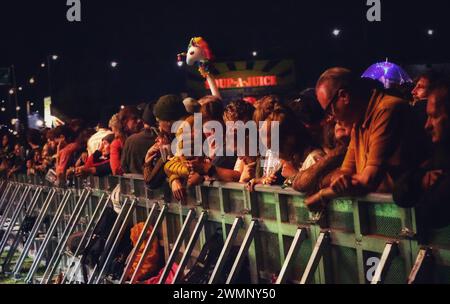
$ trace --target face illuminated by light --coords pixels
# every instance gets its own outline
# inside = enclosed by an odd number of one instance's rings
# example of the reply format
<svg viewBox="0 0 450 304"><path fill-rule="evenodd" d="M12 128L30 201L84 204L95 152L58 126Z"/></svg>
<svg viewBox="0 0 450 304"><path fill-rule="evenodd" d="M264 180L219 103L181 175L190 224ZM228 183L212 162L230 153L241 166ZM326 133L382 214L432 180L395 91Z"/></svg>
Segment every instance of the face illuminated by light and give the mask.
<svg viewBox="0 0 450 304"><path fill-rule="evenodd" d="M421 77L417 83L415 87L412 92L413 98L417 101L424 100L428 99L430 82L429 81L427 78Z"/></svg>
<svg viewBox="0 0 450 304"><path fill-rule="evenodd" d="M106 140L102 140L102 142L101 151L103 156L108 156L110 153L110 143Z"/></svg>
<svg viewBox="0 0 450 304"><path fill-rule="evenodd" d="M161 133L170 134L173 122L172 121L168 121L160 120L157 117L157 119L159 130Z"/></svg>
<svg viewBox="0 0 450 304"><path fill-rule="evenodd" d="M2 139L2 146L4 147L8 145L9 140L7 136L5 134Z"/></svg>
<svg viewBox="0 0 450 304"><path fill-rule="evenodd" d="M448 114L443 103L444 94L448 94L446 92L438 91L436 93L432 93L429 97L427 105L427 112L428 118L425 127L426 131L431 135L431 139L434 144L440 143L444 141L448 140L450 134L449 129L449 119Z"/></svg>
<svg viewBox="0 0 450 304"><path fill-rule="evenodd" d="M126 122L126 126L127 130L131 133L134 133L138 131L138 129L139 119L136 117L130 117Z"/></svg>
<svg viewBox="0 0 450 304"><path fill-rule="evenodd" d="M343 123L338 121L335 125L335 139L338 141L342 140L345 138L350 138L351 132L352 129L350 125L343 124Z"/></svg>
<svg viewBox="0 0 450 304"><path fill-rule="evenodd" d="M350 96L345 90L339 89L332 95L329 94L326 84L322 84L316 89L317 98L321 106L324 110L326 115L331 117L338 121L340 121L350 125L355 122L355 114L350 108Z"/></svg>

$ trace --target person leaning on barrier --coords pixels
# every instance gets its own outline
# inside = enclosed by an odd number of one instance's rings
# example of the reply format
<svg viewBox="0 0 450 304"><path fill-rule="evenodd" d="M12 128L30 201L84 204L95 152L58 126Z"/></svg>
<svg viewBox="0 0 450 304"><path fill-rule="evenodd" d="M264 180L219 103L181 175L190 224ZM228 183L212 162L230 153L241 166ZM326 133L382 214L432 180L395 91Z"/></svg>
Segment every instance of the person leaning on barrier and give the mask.
<svg viewBox="0 0 450 304"><path fill-rule="evenodd" d="M199 100L199 104L201 104L199 111L201 115L203 125L211 121L219 123L223 126L224 125L223 118L224 108L221 99L217 97L213 96L205 96ZM215 132L218 132L218 130L209 130L204 134L206 138L208 145L208 151L206 152L206 156L211 159L214 159L216 156L216 149Z"/></svg>
<svg viewBox="0 0 450 304"><path fill-rule="evenodd" d="M69 166L69 161L73 153L78 147L74 140L74 136L73 132L68 126L62 125L54 129L53 135L55 140L56 146L56 154L55 169L57 177L57 185L62 184L65 178L66 171Z"/></svg>
<svg viewBox="0 0 450 304"><path fill-rule="evenodd" d="M2 136L2 140L0 148L0 158L6 158L12 151L14 146L10 137L7 133Z"/></svg>
<svg viewBox="0 0 450 304"><path fill-rule="evenodd" d="M271 139L268 132L266 132L267 136L266 142L267 148L265 155L260 155L256 162L254 176L247 182L247 188L249 191L253 191L255 186L259 184L265 184L270 179L272 184L281 184L282 180L281 171L280 173L281 163L278 151L272 151L270 141ZM265 131L263 130L269 126L265 122L272 113L281 110L285 109L277 95L267 95L256 101L255 105L255 110L253 115L253 119L259 129L261 123L262 124L260 131ZM272 173L276 173L276 178L272 178ZM248 172L247 175L249 175L254 172Z"/></svg>
<svg viewBox="0 0 450 304"><path fill-rule="evenodd" d="M319 160L308 168L298 172L293 181L293 185L292 186L294 190L308 194L314 194L322 188L328 187L330 185L332 175L341 165L347 151L348 145L350 140L351 128L350 126L346 126L341 123L328 122L323 129L322 149L325 154Z"/></svg>
<svg viewBox="0 0 450 304"><path fill-rule="evenodd" d="M105 123L101 122L100 121L97 125L96 129L96 133L91 136L87 143L87 151L89 156L99 149L102 144L103 138L108 135L114 133L106 127Z"/></svg>
<svg viewBox="0 0 450 304"><path fill-rule="evenodd" d="M153 113L158 124L158 130L153 129L158 135L155 140L155 143L148 149L144 159L143 170L145 182L153 188L157 188L165 181L160 178L164 175L164 166L171 155L171 151L170 147L175 135L172 132L172 127L175 122L184 120L189 115L181 98L176 95L166 95L159 98L159 99L153 108ZM175 180L172 184L172 186L178 189L180 193L183 188L181 183Z"/></svg>
<svg viewBox="0 0 450 304"><path fill-rule="evenodd" d="M27 174L28 176L36 174L35 166L41 165L42 136L41 132L35 129L28 129L26 133L26 140L28 145L27 146L25 154L26 154L26 160Z"/></svg>
<svg viewBox="0 0 450 304"><path fill-rule="evenodd" d="M23 146L18 143L16 143L13 151L10 166L8 167L9 169L7 173L7 177L9 178L15 174L21 174L26 173L26 164L25 151Z"/></svg>
<svg viewBox="0 0 450 304"><path fill-rule="evenodd" d="M198 137L204 138L203 134L197 134L203 131L194 128L194 116L188 116L178 130L176 136L177 143L178 147L176 155L167 162L164 167L164 170L168 178L172 191L174 197L179 201L184 201L186 194L186 189L185 185L189 186L193 186L193 174L200 176L198 173L191 171L187 164L188 161L196 160L202 162L205 157L193 156L194 138L200 136ZM189 140L183 136L183 128L186 127L190 128L191 132ZM190 156L186 155L189 149Z"/></svg>
<svg viewBox="0 0 450 304"><path fill-rule="evenodd" d="M225 135L224 152L224 156L215 156L212 158L205 158L201 161L197 160L190 160L187 164L191 171L195 173L190 177L192 184L198 184L205 176L211 179L215 179L222 182L246 182L254 177L255 158L244 156L237 157L237 141L234 142L234 147L226 140L227 136L226 132L233 132L228 135L238 133L235 128L226 128ZM228 123L232 125L239 121L245 124L252 119L254 110L253 106L243 100L234 100L227 105L223 112L223 121L225 125ZM248 135L245 142L248 143ZM202 178L197 178L199 174ZM229 156L231 154L234 156Z"/></svg>
<svg viewBox="0 0 450 304"><path fill-rule="evenodd" d="M80 132L78 136L74 142L68 145L62 150L60 151L60 155L59 162L57 166L57 174L59 171L58 181L59 185L70 176L71 177L74 172L73 168L80 166L84 164L87 158L87 153L86 149L88 140L96 131L92 129L85 129Z"/></svg>
<svg viewBox="0 0 450 304"><path fill-rule="evenodd" d="M404 120L408 105L406 101L396 97L388 95L374 84L372 80L363 79L345 68L332 68L323 73L317 82L316 89L319 102L327 114L332 116L337 120L354 126L352 131L350 144L341 168L332 180L330 187L322 190L305 200L305 204L311 209L321 210L329 199L345 196L360 196L372 192L391 192L393 187L393 179L399 176L402 170L401 150L404 128Z"/></svg>
<svg viewBox="0 0 450 304"><path fill-rule="evenodd" d="M11 159L13 157L14 145L11 138L6 134L2 136L1 148L0 153L0 177L6 177L7 174L10 167Z"/></svg>
<svg viewBox="0 0 450 304"><path fill-rule="evenodd" d="M26 133L26 141L28 145L26 149L26 159L31 161L34 157L36 152L40 153L42 148L42 137L41 133L37 130L33 129L29 129Z"/></svg>
<svg viewBox="0 0 450 304"><path fill-rule="evenodd" d="M42 164L43 160L42 162L41 152L38 150L33 150L32 153L33 156L26 161L27 172L27 176L30 176L35 175L39 173L40 172L35 169L43 165Z"/></svg>
<svg viewBox="0 0 450 304"><path fill-rule="evenodd" d="M427 106L427 112L428 118L424 127L431 137L433 145L433 154L431 158L420 166L409 170L396 181L393 193L393 197L396 204L402 207L407 208L416 207L416 215L419 227L434 228L441 228L450 225L450 119L450 89L449 82L447 81L438 85L430 94Z"/></svg>
<svg viewBox="0 0 450 304"><path fill-rule="evenodd" d="M257 184L273 185L278 184L284 184L284 186L291 186L292 182L296 175L303 166L307 167L315 162L314 158L318 152L317 147L312 138L302 123L297 120L295 115L288 109L282 107L269 114L261 128L261 133L267 135L266 143L269 149L272 153L272 159L266 154L264 165L264 173L262 177L253 179L248 183L247 187L251 192ZM279 143L279 151L274 151L271 140L278 135ZM278 124L278 134L274 134L273 127ZM304 160L310 160L309 165Z"/></svg>
<svg viewBox="0 0 450 304"><path fill-rule="evenodd" d="M238 99L230 102L224 109L222 115L223 122L225 126L224 155L222 156L215 156L212 160L212 164L215 168L209 169L211 176L211 170L214 171L215 178L221 181L230 182L246 182L254 176L253 170L255 165L255 157L247 155L248 149L245 149L245 153L239 156L237 144L238 144L236 140L233 146L228 140L230 135L234 136L238 130L235 128L227 128L227 124L232 125L241 122L245 124L252 120L255 109L251 104L243 100ZM246 133L245 138L245 143L246 147L249 147L249 137Z"/></svg>
<svg viewBox="0 0 450 304"><path fill-rule="evenodd" d="M152 112L154 108L149 104L147 104L144 111L142 118L144 125L144 129L138 133L133 134L126 139L122 152L121 159L121 166L124 174L143 174L143 166L146 154L149 148L155 144L156 135L152 129L156 122L155 118Z"/></svg>
<svg viewBox="0 0 450 304"><path fill-rule="evenodd" d="M126 106L118 112L118 113L113 115L109 121L109 125L115 135L115 138L112 143L110 149L110 161L111 169L114 175L121 175L124 173L121 164L121 160L122 152L126 139L131 135L138 131L139 121L139 113L136 107L132 106Z"/></svg>
<svg viewBox="0 0 450 304"><path fill-rule="evenodd" d="M83 165L74 168L74 172L75 176L80 177L85 177L91 175L103 177L102 176L112 175L110 164L110 146L114 138L114 134L107 134L102 140L100 147L92 154L88 156Z"/></svg>
<svg viewBox="0 0 450 304"><path fill-rule="evenodd" d="M44 132L46 142L42 149L42 154L41 156L42 160L42 164L39 166L35 166L36 171L40 172L40 173L44 174L51 168L53 168L56 162L57 154L57 144L55 138L55 130L57 129L49 129Z"/></svg>
<svg viewBox="0 0 450 304"><path fill-rule="evenodd" d="M86 151L80 151L81 153L80 155L76 155L79 157L73 156L77 158L76 159L75 163L69 167L66 171L66 175L65 176L66 180L70 180L74 178L76 174L80 169L80 168L84 167L87 161L88 157L88 152Z"/></svg>

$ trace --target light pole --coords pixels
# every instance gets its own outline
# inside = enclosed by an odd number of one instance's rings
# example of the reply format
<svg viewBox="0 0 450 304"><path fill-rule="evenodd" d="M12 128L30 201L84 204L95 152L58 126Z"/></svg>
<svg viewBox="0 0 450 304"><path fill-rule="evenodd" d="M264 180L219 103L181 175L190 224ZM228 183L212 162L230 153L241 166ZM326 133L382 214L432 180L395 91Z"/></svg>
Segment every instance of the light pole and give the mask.
<svg viewBox="0 0 450 304"><path fill-rule="evenodd" d="M52 100L52 87L51 68L51 61L54 61L58 60L59 56L55 54L51 55L47 55L46 59L48 76L49 94L50 99ZM41 64L41 67L45 67L45 64Z"/></svg>
<svg viewBox="0 0 450 304"><path fill-rule="evenodd" d="M13 65L11 65L11 69L12 83L13 87L9 92L10 95L14 95L14 102L15 100L16 110L19 106L18 95L18 92L16 80L15 66ZM19 118L19 114L17 110L16 111L16 118Z"/></svg>
<svg viewBox="0 0 450 304"><path fill-rule="evenodd" d="M23 91L23 87L19 86L20 87L17 86L15 65L11 65L11 69L12 87L9 91L9 98L14 97L16 116L15 114L16 122L20 122L15 125L16 129L16 133L20 131L20 126L23 126L23 130L27 130L28 126L28 119L27 115L22 112L21 111L22 108L19 102L19 96L18 98L19 92Z"/></svg>
<svg viewBox="0 0 450 304"><path fill-rule="evenodd" d="M31 113L31 103L30 101L26 101L26 108L27 118Z"/></svg>

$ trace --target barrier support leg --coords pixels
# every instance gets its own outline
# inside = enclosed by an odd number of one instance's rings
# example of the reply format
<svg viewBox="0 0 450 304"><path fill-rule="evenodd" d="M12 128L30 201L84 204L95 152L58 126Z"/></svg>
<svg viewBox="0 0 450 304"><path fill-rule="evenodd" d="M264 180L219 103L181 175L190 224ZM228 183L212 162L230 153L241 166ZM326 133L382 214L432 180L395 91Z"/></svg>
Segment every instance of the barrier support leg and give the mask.
<svg viewBox="0 0 450 304"><path fill-rule="evenodd" d="M94 224L94 222L100 211L106 208L109 201L109 197L104 203L103 200L106 194L104 192L98 201L97 205L91 217L79 243L73 255L73 256L68 264L69 265L63 278L60 284L65 284L68 280L68 278L72 278L73 272L77 270L78 264L76 260L80 252L85 244L87 239L89 239L88 235Z"/></svg>
<svg viewBox="0 0 450 304"><path fill-rule="evenodd" d="M394 257L394 256L398 254L398 244L393 242L387 242L383 252L379 263L377 268L376 269L374 276L371 282L371 284L378 284L383 282L386 274Z"/></svg>
<svg viewBox="0 0 450 304"><path fill-rule="evenodd" d="M0 211L2 210L3 204L10 191L13 186L13 184L12 183L8 183L2 194L2 196L0 198Z"/></svg>
<svg viewBox="0 0 450 304"><path fill-rule="evenodd" d="M15 265L13 272L15 277L19 276L20 271L24 261L28 254L30 248L35 238L47 212L53 200L56 190L52 189L51 188L42 207L34 225L25 243L23 251L19 258L19 259Z"/></svg>
<svg viewBox="0 0 450 304"><path fill-rule="evenodd" d="M290 272L294 264L295 258L298 252L303 241L306 237L306 230L303 228L298 228L295 235L284 262L280 272L276 281L276 284L282 284L286 283L287 279L287 276Z"/></svg>
<svg viewBox="0 0 450 304"><path fill-rule="evenodd" d="M3 251L7 244L11 234L13 231L14 227L16 224L18 218L28 197L28 195L31 190L31 186L27 186L22 194L22 195L19 200L18 204L16 204L14 211L11 217L10 222L7 229L6 230L0 243L0 256L3 252Z"/></svg>
<svg viewBox="0 0 450 304"><path fill-rule="evenodd" d="M49 284L55 271L64 252L67 241L70 235L77 224L83 210L91 194L91 190L83 190L73 211L70 218L58 243L55 250L42 279L40 284ZM83 198L83 193L86 195Z"/></svg>
<svg viewBox="0 0 450 304"><path fill-rule="evenodd" d="M183 254L182 258L180 262L174 278L172 282L172 284L178 283L182 280L184 272L184 270L190 258L195 245L202 230L204 225L207 218L207 212L203 210L198 220L190 239Z"/></svg>
<svg viewBox="0 0 450 304"><path fill-rule="evenodd" d="M103 264L99 274L96 281L96 284L99 284L110 262L114 256L115 253L118 245L122 238L133 213L134 209L138 203L138 199L133 199L133 200L128 210L124 220L118 232L110 249L106 249L108 250L108 254Z"/></svg>
<svg viewBox="0 0 450 304"><path fill-rule="evenodd" d="M146 237L148 229L149 229L152 223L158 207L158 203L154 203L147 217L146 221L135 245L130 254L130 257L125 267L119 282L119 284L123 284L125 281L132 265Z"/></svg>
<svg viewBox="0 0 450 304"><path fill-rule="evenodd" d="M105 204L96 221L96 222L95 226L92 226L92 231L89 232L89 235L86 240L87 240L79 250L78 252L79 258L75 267L69 279L69 284L70 284L74 281L76 273L80 268L82 260L83 262L85 252L84 251L85 249L91 246L91 242L95 241L94 240L93 238L96 226L98 222L103 216L105 212L108 207L111 197L109 195L109 197ZM81 250L83 250L83 251L82 253ZM83 282L86 283L88 282Z"/></svg>
<svg viewBox="0 0 450 304"><path fill-rule="evenodd" d="M109 249L111 245L122 222L124 218L127 213L129 206L128 202L128 198L125 198L122 208L118 216L117 217L115 222L108 236L104 247L104 251L105 253L109 252L108 247ZM87 284L93 284L97 274L98 270L98 269L104 260L105 258L104 254L102 254L99 258L99 260L92 271L92 274L88 280Z"/></svg>
<svg viewBox="0 0 450 304"><path fill-rule="evenodd" d="M165 215L168 209L167 205L165 203L162 208L157 219L153 229L150 235L146 245L143 251L140 259L133 273L129 282L131 284L135 283L136 277L142 266L144 262L145 258L149 252L151 247L151 244L156 236L159 229L165 217Z"/></svg>
<svg viewBox="0 0 450 304"><path fill-rule="evenodd" d="M188 213L185 221L175 243L168 260L165 266L159 281L158 284L164 284L169 274L176 257L187 234L189 230L189 227L195 216L195 211L194 209L190 209Z"/></svg>
<svg viewBox="0 0 450 304"><path fill-rule="evenodd" d="M25 282L31 283L36 270L37 270L47 246L51 239L54 235L56 228L65 207L67 205L72 193L70 190L69 190L64 193L62 200L59 205L57 209L53 219L46 233L46 235L41 245L37 251L36 256L25 279Z"/></svg>
<svg viewBox="0 0 450 304"><path fill-rule="evenodd" d="M9 266L12 259L23 236L24 232L22 228L23 227L21 227L13 239L13 242L8 251L8 253L2 264L2 272L8 272L9 270ZM27 216L31 215L34 210L41 195L42 191L42 187L38 187L38 188L34 193L31 202L30 209L26 210L25 215L20 224L22 226L23 222L23 221Z"/></svg>
<svg viewBox="0 0 450 304"><path fill-rule="evenodd" d="M321 232L318 238L314 248L307 265L303 274L300 281L300 284L305 284L310 281L310 280L314 275L318 265L320 261L324 254L325 250L329 250L330 237L329 232Z"/></svg>
<svg viewBox="0 0 450 304"><path fill-rule="evenodd" d="M14 190L12 195L7 201L4 210L3 209L3 214L1 214L0 224L0 228L1 230L5 229L3 228L5 223L8 218L8 214L9 214L11 209L14 205L16 202L16 198L20 191L19 191L22 186L20 183Z"/></svg>
<svg viewBox="0 0 450 304"><path fill-rule="evenodd" d="M432 277L434 268L434 261L432 252L431 248L421 248L418 254L412 269L408 277L407 284L417 284L432 283L433 281Z"/></svg>
<svg viewBox="0 0 450 304"><path fill-rule="evenodd" d="M258 219L253 219L250 223L243 241L239 251L230 272L226 281L226 284L232 284L236 280L238 276L243 262L246 254L248 253L248 250L254 238L258 223Z"/></svg>
<svg viewBox="0 0 450 304"><path fill-rule="evenodd" d="M222 271L231 250L233 243L236 238L239 231L243 224L243 219L240 217L236 217L229 233L224 244L224 246L220 254L210 278L208 284L214 284L218 283L221 277Z"/></svg>

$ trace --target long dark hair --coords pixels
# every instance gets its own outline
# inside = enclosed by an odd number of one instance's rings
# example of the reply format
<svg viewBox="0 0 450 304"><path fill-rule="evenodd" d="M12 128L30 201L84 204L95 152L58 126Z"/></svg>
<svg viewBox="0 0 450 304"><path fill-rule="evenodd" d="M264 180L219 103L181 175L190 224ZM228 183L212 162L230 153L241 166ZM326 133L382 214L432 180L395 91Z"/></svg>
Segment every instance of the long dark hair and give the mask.
<svg viewBox="0 0 450 304"><path fill-rule="evenodd" d="M305 126L298 121L293 113L281 107L270 114L269 115L266 120L267 123L275 122L279 122L279 128L280 158L291 161L295 155L299 156L302 162L310 152L317 147Z"/></svg>
<svg viewBox="0 0 450 304"><path fill-rule="evenodd" d="M127 121L130 119L137 118L139 117L139 113L135 106L125 106L124 108L120 110L118 114L119 126L118 125L119 131L118 129L119 135L116 137L118 138L124 143L126 139L131 133L127 128Z"/></svg>

